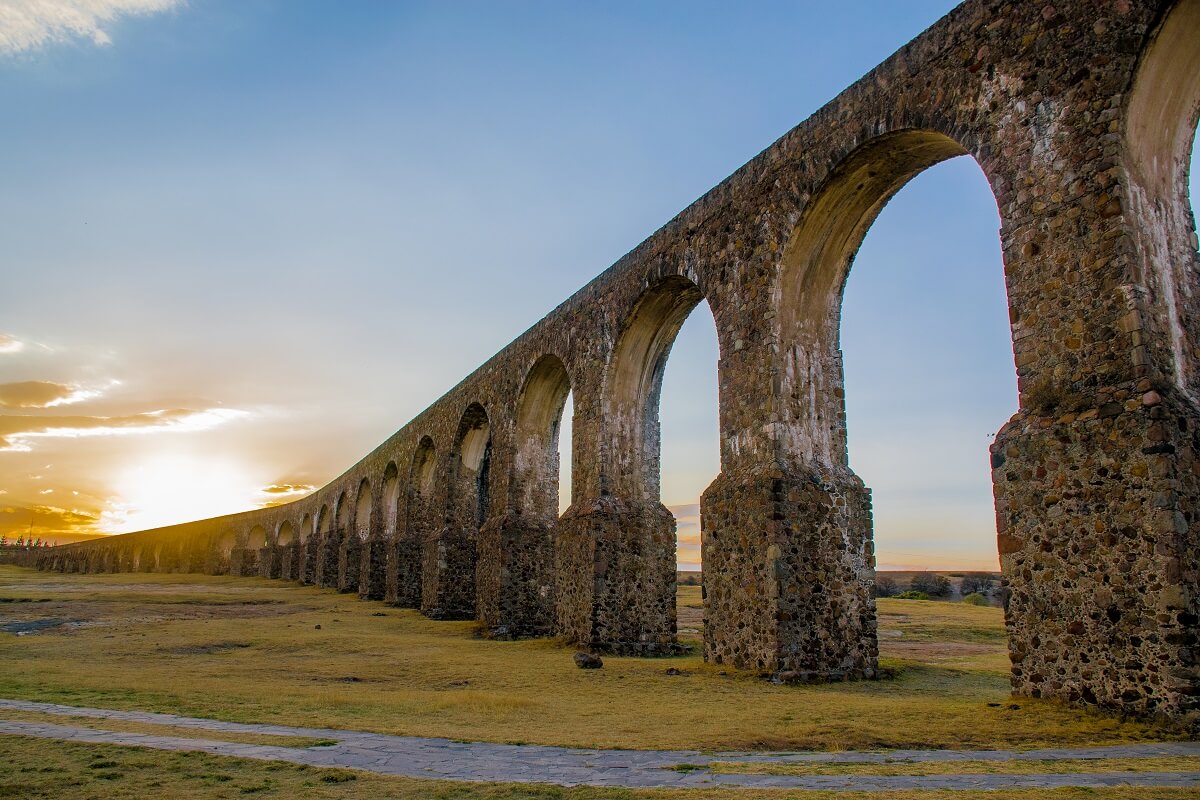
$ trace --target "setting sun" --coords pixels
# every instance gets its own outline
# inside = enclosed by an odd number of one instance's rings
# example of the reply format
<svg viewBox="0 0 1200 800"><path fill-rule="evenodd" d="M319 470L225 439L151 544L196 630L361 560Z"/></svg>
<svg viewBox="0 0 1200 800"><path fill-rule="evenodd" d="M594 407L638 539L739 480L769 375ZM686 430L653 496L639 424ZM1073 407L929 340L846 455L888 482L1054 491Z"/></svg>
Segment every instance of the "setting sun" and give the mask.
<svg viewBox="0 0 1200 800"><path fill-rule="evenodd" d="M157 456L129 467L119 473L114 485L116 494L102 513L98 527L103 531L116 533L136 531L175 523L183 519L196 519L236 512L256 505L256 488L246 469L231 461L190 455L172 454Z"/></svg>

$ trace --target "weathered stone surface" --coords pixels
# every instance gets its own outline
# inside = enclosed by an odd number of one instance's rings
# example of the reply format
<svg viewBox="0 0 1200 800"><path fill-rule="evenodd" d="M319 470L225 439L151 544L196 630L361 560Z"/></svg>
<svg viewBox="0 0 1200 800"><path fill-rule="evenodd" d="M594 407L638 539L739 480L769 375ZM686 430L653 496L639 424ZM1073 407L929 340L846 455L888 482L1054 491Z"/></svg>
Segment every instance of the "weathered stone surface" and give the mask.
<svg viewBox="0 0 1200 800"><path fill-rule="evenodd" d="M861 239L885 201L911 177L941 160L969 154L981 167L997 200L1021 411L999 432L991 453L1015 690L1181 720L1200 714L1197 631L1200 597L1200 490L1194 437L1200 423L1200 267L1184 179L1200 101L1200 0L967 1L797 126L549 314L331 484L291 504L57 549L41 558L45 566L68 570L166 569L173 544L189 551L177 568L253 575L284 522L309 532L300 578L376 595L379 552L352 541L384 541L384 595L439 617L482 617L488 625L540 632L545 608L530 590L545 584L545 524L552 535L555 634L591 648L650 654L674 648L674 523L658 501L658 398L664 364L680 324L702 298L712 310L719 342L721 473L703 498L707 657L736 667L817 678L868 677L876 671L869 492L848 468L839 324L841 289ZM555 521L557 429L566 392L574 395L572 507Z"/></svg>

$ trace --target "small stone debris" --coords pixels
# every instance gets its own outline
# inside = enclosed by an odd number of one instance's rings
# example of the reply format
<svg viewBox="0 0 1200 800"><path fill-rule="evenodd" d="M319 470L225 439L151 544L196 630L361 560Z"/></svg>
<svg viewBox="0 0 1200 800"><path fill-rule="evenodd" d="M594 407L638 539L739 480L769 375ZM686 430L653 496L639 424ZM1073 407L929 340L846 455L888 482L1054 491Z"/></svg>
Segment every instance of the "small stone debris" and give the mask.
<svg viewBox="0 0 1200 800"><path fill-rule="evenodd" d="M317 630L321 630L322 626L318 623L313 627Z"/></svg>
<svg viewBox="0 0 1200 800"><path fill-rule="evenodd" d="M583 651L578 651L573 656L576 666L581 669L597 669L603 667L603 661L599 656Z"/></svg>

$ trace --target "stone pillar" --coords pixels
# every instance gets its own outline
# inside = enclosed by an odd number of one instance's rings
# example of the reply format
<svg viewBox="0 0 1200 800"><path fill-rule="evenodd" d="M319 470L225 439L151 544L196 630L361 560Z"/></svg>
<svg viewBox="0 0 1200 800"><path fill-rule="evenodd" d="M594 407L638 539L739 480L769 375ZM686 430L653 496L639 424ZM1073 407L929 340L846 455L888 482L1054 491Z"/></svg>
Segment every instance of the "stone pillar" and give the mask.
<svg viewBox="0 0 1200 800"><path fill-rule="evenodd" d="M344 538L338 554L337 587L340 592L347 593L358 593L362 572L362 565L363 543L357 532L351 529Z"/></svg>
<svg viewBox="0 0 1200 800"><path fill-rule="evenodd" d="M339 555L342 531L335 527L325 533L321 538L319 546L315 582L318 586L329 588L338 588L339 582Z"/></svg>
<svg viewBox="0 0 1200 800"><path fill-rule="evenodd" d="M704 566L705 610L705 660L766 673L782 674L793 680L836 680L874 677L877 671L876 617L871 592L874 569L869 491L850 470L801 473L773 465L760 470L720 475L702 496L702 557Z"/></svg>
<svg viewBox="0 0 1200 800"><path fill-rule="evenodd" d="M301 546L298 579L304 584L317 584L317 566L319 562L320 550L320 537L316 534L310 534L308 538Z"/></svg>
<svg viewBox="0 0 1200 800"><path fill-rule="evenodd" d="M418 532L406 528L399 538L388 544L386 601L395 606L407 608L421 608L422 580L421 572L423 552Z"/></svg>
<svg viewBox="0 0 1200 800"><path fill-rule="evenodd" d="M1145 392L1117 392L1102 406L1052 417L1016 417L999 433L991 449L1001 563L1011 594L1006 609L1014 691L1036 697L1057 697L1148 716L1158 714L1177 719L1200 715L1200 540L1196 520L1200 519L1197 443L1200 419L1194 407L1143 385Z"/></svg>
<svg viewBox="0 0 1200 800"><path fill-rule="evenodd" d="M421 612L432 619L475 619L476 530L472 527L446 526L423 543L422 560L422 574L423 580Z"/></svg>
<svg viewBox="0 0 1200 800"><path fill-rule="evenodd" d="M557 613L556 631L570 642L594 650L624 655L667 655L677 653L675 600L676 582L675 545L675 519L661 503L625 501L610 497L574 504L559 521L555 562Z"/></svg>
<svg viewBox="0 0 1200 800"><path fill-rule="evenodd" d="M269 544L257 550L258 562L258 576L270 579L279 577L279 548Z"/></svg>
<svg viewBox="0 0 1200 800"><path fill-rule="evenodd" d="M362 600L385 600L386 588L386 565L388 548L387 543L381 536L373 536L363 544L361 559L361 573L359 583L359 595Z"/></svg>
<svg viewBox="0 0 1200 800"><path fill-rule="evenodd" d="M490 518L479 531L477 574L477 616L490 635L497 638L524 638L550 635L554 627L555 612L554 541L555 522L536 516L510 512Z"/></svg>

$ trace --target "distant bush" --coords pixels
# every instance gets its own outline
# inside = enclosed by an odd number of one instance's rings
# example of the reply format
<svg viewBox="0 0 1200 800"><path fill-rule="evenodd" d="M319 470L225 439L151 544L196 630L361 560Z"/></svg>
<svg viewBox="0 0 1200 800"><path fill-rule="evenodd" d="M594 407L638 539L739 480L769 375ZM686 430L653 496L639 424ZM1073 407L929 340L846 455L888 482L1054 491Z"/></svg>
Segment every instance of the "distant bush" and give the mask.
<svg viewBox="0 0 1200 800"><path fill-rule="evenodd" d="M985 595L977 592L973 592L963 596L962 603L978 606L989 606L990 602Z"/></svg>
<svg viewBox="0 0 1200 800"><path fill-rule="evenodd" d="M930 600L930 596L924 592L910 590L896 594L895 599L916 600L922 600L926 601Z"/></svg>
<svg viewBox="0 0 1200 800"><path fill-rule="evenodd" d="M995 585L996 581L994 576L985 572L972 572L965 575L962 580L960 586L960 591L964 597L967 595L975 593L986 596L990 595Z"/></svg>
<svg viewBox="0 0 1200 800"><path fill-rule="evenodd" d="M933 597L945 597L950 595L952 591L952 585L948 577L935 573L917 573L910 582L910 591L923 593Z"/></svg>
<svg viewBox="0 0 1200 800"><path fill-rule="evenodd" d="M895 580L889 576L877 576L873 589L874 597L892 597L898 594L900 590Z"/></svg>

